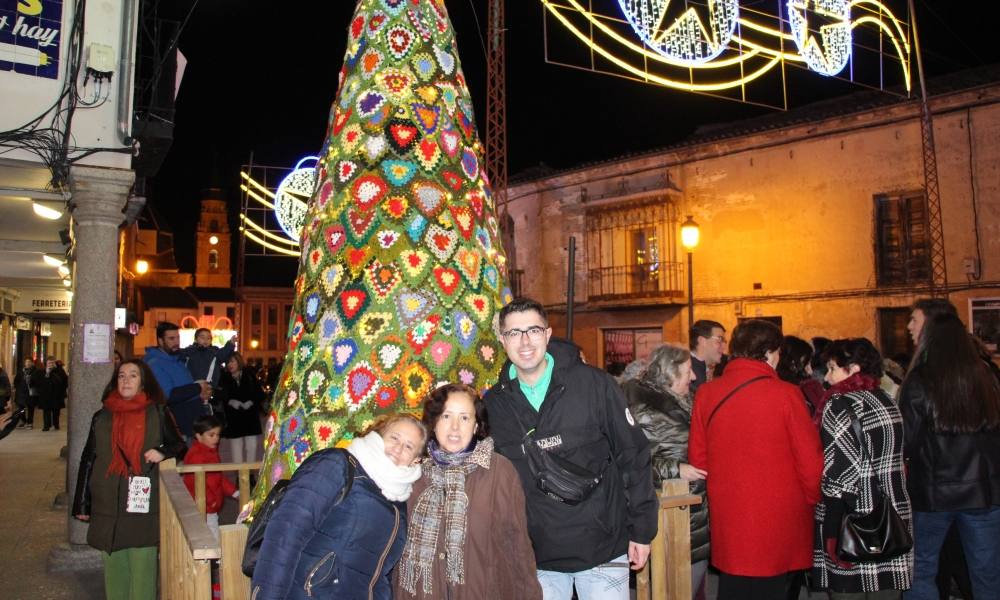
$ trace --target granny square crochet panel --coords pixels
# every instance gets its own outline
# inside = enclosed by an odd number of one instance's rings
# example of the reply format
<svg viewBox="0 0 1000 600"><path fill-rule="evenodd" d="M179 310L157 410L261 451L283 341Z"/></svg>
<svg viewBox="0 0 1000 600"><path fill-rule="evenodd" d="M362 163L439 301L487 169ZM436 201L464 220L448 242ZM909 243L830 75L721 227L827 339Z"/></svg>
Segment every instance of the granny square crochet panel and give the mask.
<svg viewBox="0 0 1000 600"><path fill-rule="evenodd" d="M497 311L510 297L496 211L484 168L483 148L476 130L472 104L459 61L454 33L443 0L359 0L348 29L348 43L317 174L317 181L301 235L302 251L288 336L288 353L276 389L265 433L264 467L247 513L264 498L276 480L287 477L314 451L337 445L344 446L380 414L397 411L419 413L426 394L442 382L462 382L483 390L495 382L504 354L497 340Z"/></svg>

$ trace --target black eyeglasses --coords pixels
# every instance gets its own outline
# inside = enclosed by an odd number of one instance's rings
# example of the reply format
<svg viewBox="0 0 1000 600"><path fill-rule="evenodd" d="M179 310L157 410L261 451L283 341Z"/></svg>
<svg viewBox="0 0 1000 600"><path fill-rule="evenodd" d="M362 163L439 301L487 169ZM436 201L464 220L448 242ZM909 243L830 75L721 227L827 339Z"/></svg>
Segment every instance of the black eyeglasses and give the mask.
<svg viewBox="0 0 1000 600"><path fill-rule="evenodd" d="M526 329L519 329L513 328L503 332L501 332L501 336L510 342L515 342L520 340L522 336L526 334L530 340L535 341L542 338L546 330L547 329L537 326L533 326Z"/></svg>

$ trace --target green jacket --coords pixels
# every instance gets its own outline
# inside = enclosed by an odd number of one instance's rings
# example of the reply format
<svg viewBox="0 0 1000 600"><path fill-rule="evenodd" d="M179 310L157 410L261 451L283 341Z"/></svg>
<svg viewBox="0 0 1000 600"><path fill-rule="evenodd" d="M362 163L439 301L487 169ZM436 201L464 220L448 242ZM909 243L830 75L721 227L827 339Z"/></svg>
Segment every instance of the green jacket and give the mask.
<svg viewBox="0 0 1000 600"><path fill-rule="evenodd" d="M126 548L156 546L159 541L158 468L156 464L144 463L142 474L151 478L151 493L149 513L126 513L128 477L107 474L112 455L112 428L113 414L104 408L94 414L87 442L82 453L72 515L90 515L87 541L90 546L108 553ZM162 406L150 405L146 412L146 430L143 449L157 449L167 458L181 457L187 449L172 416Z"/></svg>

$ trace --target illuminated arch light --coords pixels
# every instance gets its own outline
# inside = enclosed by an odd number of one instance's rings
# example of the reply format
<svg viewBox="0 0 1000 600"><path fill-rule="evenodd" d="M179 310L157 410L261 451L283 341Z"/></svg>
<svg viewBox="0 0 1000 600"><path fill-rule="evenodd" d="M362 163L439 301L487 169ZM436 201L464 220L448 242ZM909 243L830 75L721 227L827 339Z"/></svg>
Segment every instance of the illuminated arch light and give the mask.
<svg viewBox="0 0 1000 600"><path fill-rule="evenodd" d="M280 183L275 193L274 211L281 229L293 240L299 242L299 232L304 224L308 206L308 202L312 195L315 184L315 169L319 157L305 157L298 162L293 170ZM309 162L313 163L309 166L302 166Z"/></svg>
<svg viewBox="0 0 1000 600"><path fill-rule="evenodd" d="M739 17L736 25L741 29L765 35L772 39L774 46L745 39L742 35L733 34L730 41L738 47L735 55L696 64L687 63L626 39L602 21L607 18L587 9L576 0L539 0L544 8L584 45L637 79L669 88L699 92L710 92L742 87L757 79L784 61L803 63L821 73L838 74L850 58L851 37L849 31L841 30L827 33L827 46L839 46L842 50L824 54L821 42L808 37L808 26L800 28L800 39L812 50L807 64L805 55L784 49L794 47L784 41L795 41L794 35ZM876 0L851 0L846 9L847 14L853 6L871 7L879 16L865 16L849 22L850 29L862 25L876 26L888 36L900 63L900 68L907 90L911 90L910 61L910 47L904 25L883 3ZM708 81L697 81L697 74L708 69L721 69L734 66L740 69L736 76ZM648 69L648 63L685 68L684 72L672 77L667 73L659 74ZM595 31L600 31L626 51L621 55L610 46L601 45L592 38ZM643 6L639 0L619 0L619 5L641 17ZM572 13L585 19L590 29L578 27L565 13ZM755 58L767 60L750 65L744 63ZM796 16L809 16L800 7ZM831 33L845 41L838 43L831 37ZM798 7L806 6L806 0L798 0ZM822 32L823 23L812 27ZM638 65L625 58L641 61ZM648 1L645 10L649 14Z"/></svg>
<svg viewBox="0 0 1000 600"><path fill-rule="evenodd" d="M717 57L726 49L733 36L738 21L739 9L737 0L708 0L709 20L707 27L694 8L689 8L664 27L671 0L618 0L620 7L632 28L644 43L659 54L676 60L686 66L700 65Z"/></svg>
<svg viewBox="0 0 1000 600"><path fill-rule="evenodd" d="M786 4L794 40L806 64L810 69L823 75L832 76L842 71L850 59L852 43L852 25L850 17L850 0L789 0ZM810 23L810 17L828 21L824 23ZM809 28L818 29L819 38L812 32Z"/></svg>

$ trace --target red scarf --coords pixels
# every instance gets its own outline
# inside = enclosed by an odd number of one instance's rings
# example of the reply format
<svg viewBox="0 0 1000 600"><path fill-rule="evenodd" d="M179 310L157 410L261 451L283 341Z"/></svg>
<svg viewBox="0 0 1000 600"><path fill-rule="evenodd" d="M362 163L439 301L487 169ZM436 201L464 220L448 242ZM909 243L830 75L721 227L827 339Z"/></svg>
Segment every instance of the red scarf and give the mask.
<svg viewBox="0 0 1000 600"><path fill-rule="evenodd" d="M143 391L126 400L115 389L104 401L104 407L112 413L112 456L106 476L118 475L126 478L130 471L137 474L141 471L143 460L143 446L146 430L146 408L153 403Z"/></svg>
<svg viewBox="0 0 1000 600"><path fill-rule="evenodd" d="M872 391L880 388L880 380L872 376L858 372L841 381L831 386L825 393L823 403L824 404L834 396L848 393L854 391Z"/></svg>

